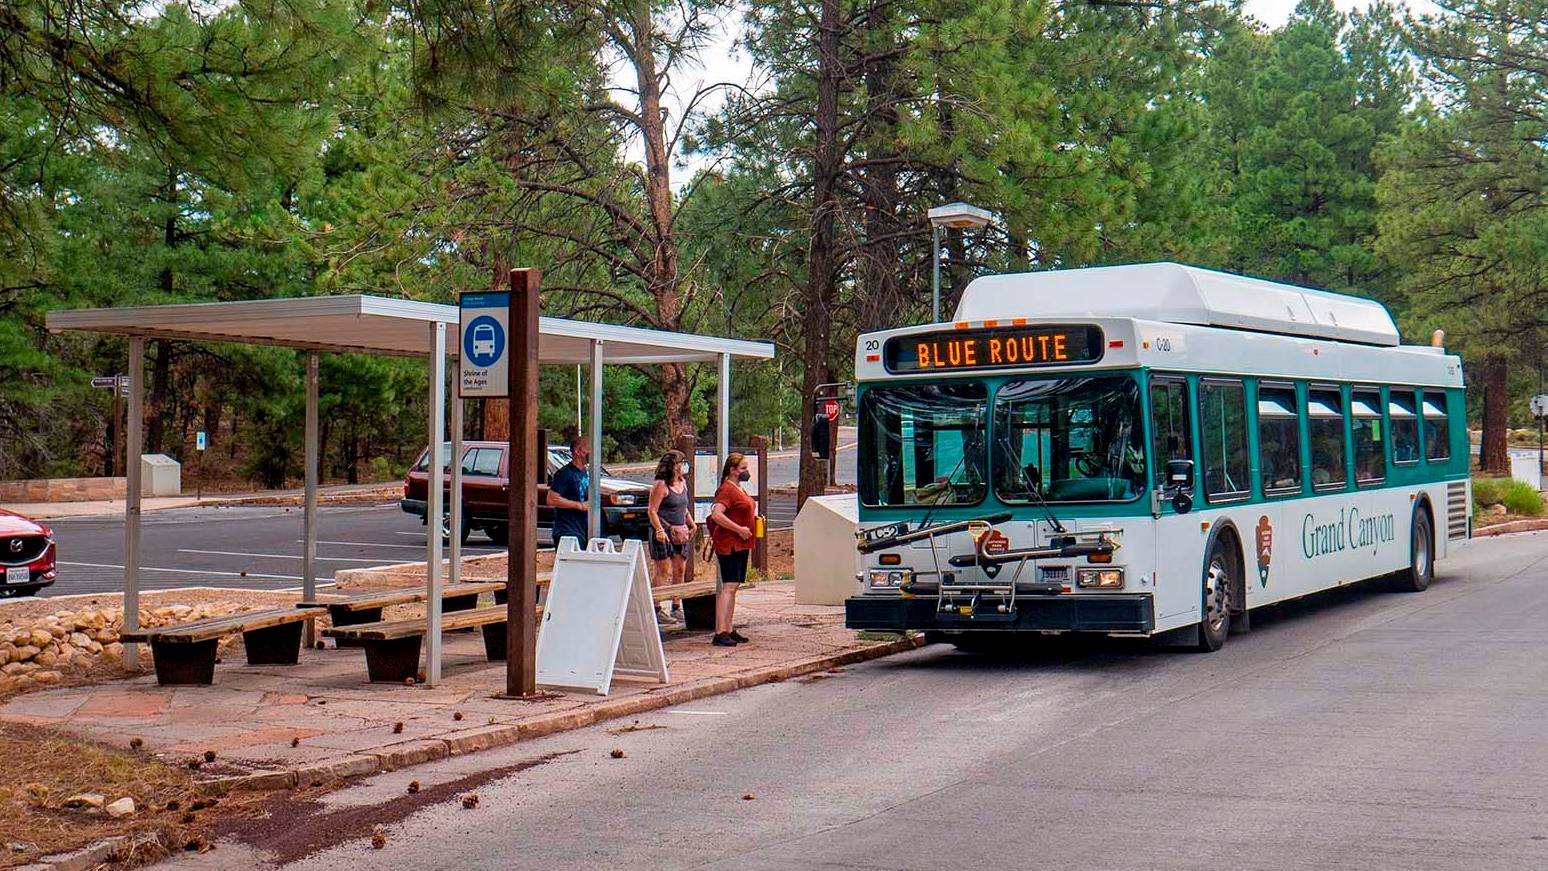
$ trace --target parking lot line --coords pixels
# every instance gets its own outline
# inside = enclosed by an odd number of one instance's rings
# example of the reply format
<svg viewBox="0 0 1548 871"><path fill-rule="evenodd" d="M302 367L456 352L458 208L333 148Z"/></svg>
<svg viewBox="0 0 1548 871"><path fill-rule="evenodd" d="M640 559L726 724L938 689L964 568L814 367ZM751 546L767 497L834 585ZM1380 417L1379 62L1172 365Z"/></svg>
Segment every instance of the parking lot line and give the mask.
<svg viewBox="0 0 1548 871"><path fill-rule="evenodd" d="M233 572L210 570L201 570L181 569L141 566L139 570L143 572L167 572L171 573L266 579L291 580L299 581L305 579L299 576L269 574L249 572ZM123 565L86 562L66 561L59 561L57 565L115 569L122 570Z"/></svg>
<svg viewBox="0 0 1548 871"><path fill-rule="evenodd" d="M241 552L232 552L213 550L189 549L179 549L178 552L183 553L209 555L232 556L272 559L303 559L302 555ZM328 557L317 556L317 560L369 563L380 563L380 559Z"/></svg>

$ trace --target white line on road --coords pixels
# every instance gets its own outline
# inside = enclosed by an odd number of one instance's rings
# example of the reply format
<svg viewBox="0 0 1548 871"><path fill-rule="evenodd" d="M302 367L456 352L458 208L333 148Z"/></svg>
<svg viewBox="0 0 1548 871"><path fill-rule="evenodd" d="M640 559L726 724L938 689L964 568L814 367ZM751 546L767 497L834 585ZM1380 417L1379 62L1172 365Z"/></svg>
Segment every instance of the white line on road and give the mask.
<svg viewBox="0 0 1548 871"><path fill-rule="evenodd" d="M723 716L728 712L720 711L681 710L670 710L666 712L671 714L688 715Z"/></svg>
<svg viewBox="0 0 1548 871"><path fill-rule="evenodd" d="M290 588L283 588L273 591L281 593L298 593L303 591L304 587L292 587ZM315 585L317 590L321 590L336 587L336 583L329 582Z"/></svg>
<svg viewBox="0 0 1548 871"><path fill-rule="evenodd" d="M272 559L303 559L302 555L239 552L193 549L181 549L177 552L195 554L246 557ZM339 561L369 563L379 563L381 559L346 558L317 556L316 559L324 561Z"/></svg>
<svg viewBox="0 0 1548 871"><path fill-rule="evenodd" d="M321 545L334 545L368 547L380 547L425 550L425 545L409 545L390 543L366 542L355 542L323 540L316 542ZM296 539L295 543L304 543L303 539ZM411 533L422 537L424 533Z"/></svg>
<svg viewBox="0 0 1548 871"><path fill-rule="evenodd" d="M305 579L297 576L243 572L230 572L210 570L199 570L179 569L142 566L138 569L142 572L164 572L184 574L223 576L230 577L248 577L252 578L290 580L300 581ZM124 565L104 564L87 562L59 561L58 565L65 566L94 567L123 570Z"/></svg>

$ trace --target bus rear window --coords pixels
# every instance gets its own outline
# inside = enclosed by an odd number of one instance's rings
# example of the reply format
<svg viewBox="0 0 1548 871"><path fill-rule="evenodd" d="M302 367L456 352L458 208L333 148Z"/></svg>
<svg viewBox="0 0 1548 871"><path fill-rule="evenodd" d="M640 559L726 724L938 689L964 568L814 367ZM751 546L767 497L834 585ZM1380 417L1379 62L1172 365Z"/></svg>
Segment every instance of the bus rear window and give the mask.
<svg viewBox="0 0 1548 871"><path fill-rule="evenodd" d="M862 503L868 506L949 505L971 505L983 501L987 492L986 432L988 401L987 388L981 383L942 383L876 387L867 391L860 402L858 483Z"/></svg>
<svg viewBox="0 0 1548 871"><path fill-rule="evenodd" d="M1445 398L1443 394L1426 391L1423 396L1422 406L1423 412L1426 460L1432 462L1442 462L1449 459L1449 422L1445 407Z"/></svg>

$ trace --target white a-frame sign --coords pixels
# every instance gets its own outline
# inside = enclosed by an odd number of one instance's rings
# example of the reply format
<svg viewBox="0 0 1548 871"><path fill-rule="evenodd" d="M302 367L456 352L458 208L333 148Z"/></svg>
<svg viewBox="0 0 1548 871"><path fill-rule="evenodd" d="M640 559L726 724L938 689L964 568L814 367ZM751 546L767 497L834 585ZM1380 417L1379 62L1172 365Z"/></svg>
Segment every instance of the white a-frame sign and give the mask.
<svg viewBox="0 0 1548 871"><path fill-rule="evenodd" d="M620 551L608 539L593 539L587 550L581 550L575 538L565 537L558 544L554 568L538 636L536 655L538 685L591 689L602 695L608 694L614 673L668 682L668 672L657 621L643 547L639 541L627 540Z"/></svg>

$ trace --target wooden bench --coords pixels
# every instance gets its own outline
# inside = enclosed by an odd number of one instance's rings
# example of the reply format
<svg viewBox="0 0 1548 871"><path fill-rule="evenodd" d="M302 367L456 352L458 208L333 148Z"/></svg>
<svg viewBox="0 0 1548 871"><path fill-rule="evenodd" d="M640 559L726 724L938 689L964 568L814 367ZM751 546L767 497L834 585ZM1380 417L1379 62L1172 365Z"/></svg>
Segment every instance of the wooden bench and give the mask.
<svg viewBox="0 0 1548 871"><path fill-rule="evenodd" d="M658 604L671 599L683 599L684 627L690 630L713 630L715 622L715 596L717 589L717 581L713 579L677 584L670 584L652 588L652 600Z"/></svg>
<svg viewBox="0 0 1548 871"><path fill-rule="evenodd" d="M428 598L424 588L403 588L399 589L365 591L345 596L301 602L297 607L306 608L325 607L334 627L340 627L381 622L384 608L395 605L423 602ZM446 613L476 608L478 595L492 591L500 601L504 599L505 582L471 582L444 586L442 592L442 611ZM359 646L354 639L338 639L338 646Z"/></svg>
<svg viewBox="0 0 1548 871"><path fill-rule="evenodd" d="M212 681L219 640L227 635L242 632L248 665L295 665L298 661L304 622L326 615L324 608L277 608L206 619L182 624L122 633L119 640L126 642L147 642L151 644L159 685L210 685Z"/></svg>
<svg viewBox="0 0 1548 871"><path fill-rule="evenodd" d="M401 682L417 674L423 637L426 631L425 617L325 629L323 634L341 641L346 640L354 641L365 650L369 680L376 682ZM497 606L442 613L442 631L481 627L488 661L504 661L507 650L507 606Z"/></svg>

